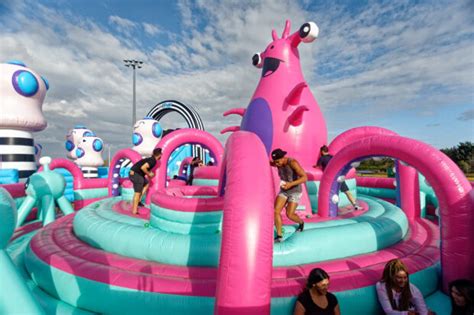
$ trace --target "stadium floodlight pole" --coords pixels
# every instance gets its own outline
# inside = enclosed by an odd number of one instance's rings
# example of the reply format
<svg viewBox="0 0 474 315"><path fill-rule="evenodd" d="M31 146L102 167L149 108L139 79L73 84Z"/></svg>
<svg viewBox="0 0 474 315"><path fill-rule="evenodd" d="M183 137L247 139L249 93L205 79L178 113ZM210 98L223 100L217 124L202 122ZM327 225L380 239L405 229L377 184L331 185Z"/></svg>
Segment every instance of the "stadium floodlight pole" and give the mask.
<svg viewBox="0 0 474 315"><path fill-rule="evenodd" d="M132 124L132 130L133 132L133 127L136 121L136 69L140 69L143 65L143 61L131 59L127 59L122 61L124 62L126 67L132 67L133 71L133 105Z"/></svg>

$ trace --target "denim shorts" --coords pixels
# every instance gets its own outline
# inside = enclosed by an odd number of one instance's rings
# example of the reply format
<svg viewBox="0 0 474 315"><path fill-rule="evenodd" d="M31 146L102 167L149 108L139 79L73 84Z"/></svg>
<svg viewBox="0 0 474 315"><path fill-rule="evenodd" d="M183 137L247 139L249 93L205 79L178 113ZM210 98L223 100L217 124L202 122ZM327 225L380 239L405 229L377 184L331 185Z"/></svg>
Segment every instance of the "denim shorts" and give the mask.
<svg viewBox="0 0 474 315"><path fill-rule="evenodd" d="M280 196L286 199L287 199L288 202L299 203L300 200L302 196L302 192L290 192L282 190L281 189L278 195L279 196Z"/></svg>

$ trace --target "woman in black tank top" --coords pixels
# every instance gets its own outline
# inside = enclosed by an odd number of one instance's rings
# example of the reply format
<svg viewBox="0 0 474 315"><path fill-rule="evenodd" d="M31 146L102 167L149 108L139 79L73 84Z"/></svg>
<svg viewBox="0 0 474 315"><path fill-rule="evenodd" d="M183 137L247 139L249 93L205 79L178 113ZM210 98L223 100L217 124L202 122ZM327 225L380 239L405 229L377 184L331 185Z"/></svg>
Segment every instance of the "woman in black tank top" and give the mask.
<svg viewBox="0 0 474 315"><path fill-rule="evenodd" d="M329 276L322 268L315 268L309 274L306 286L302 293L298 296L294 311L294 315L340 315L340 308L336 296L328 291L329 283Z"/></svg>

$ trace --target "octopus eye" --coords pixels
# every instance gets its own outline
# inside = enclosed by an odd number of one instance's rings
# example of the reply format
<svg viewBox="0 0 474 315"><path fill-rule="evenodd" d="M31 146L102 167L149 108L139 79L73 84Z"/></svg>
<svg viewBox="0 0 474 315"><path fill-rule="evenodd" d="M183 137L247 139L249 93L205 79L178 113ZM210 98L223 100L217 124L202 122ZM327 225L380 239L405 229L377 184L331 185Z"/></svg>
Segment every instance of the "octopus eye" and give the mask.
<svg viewBox="0 0 474 315"><path fill-rule="evenodd" d="M315 22L307 22L302 25L299 30L299 35L302 41L306 43L309 43L313 41L318 37L319 33L319 29Z"/></svg>
<svg viewBox="0 0 474 315"><path fill-rule="evenodd" d="M262 67L262 61L261 54L259 53L257 53L253 55L252 59L252 63L255 67L260 68Z"/></svg>

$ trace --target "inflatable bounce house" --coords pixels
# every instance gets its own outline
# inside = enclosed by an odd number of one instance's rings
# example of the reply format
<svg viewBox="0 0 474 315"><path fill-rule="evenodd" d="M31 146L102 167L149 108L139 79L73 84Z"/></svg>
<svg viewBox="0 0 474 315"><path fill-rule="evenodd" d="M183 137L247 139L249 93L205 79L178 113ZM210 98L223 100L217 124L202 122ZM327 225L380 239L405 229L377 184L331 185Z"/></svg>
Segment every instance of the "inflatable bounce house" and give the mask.
<svg viewBox="0 0 474 315"><path fill-rule="evenodd" d="M448 281L460 278L474 279L474 194L472 185L456 165L440 151L422 142L404 137L381 127L357 127L340 134L328 145L333 157L324 172L313 166L319 156L319 148L328 142L325 120L302 74L298 50L300 44L313 42L319 32L314 22L305 23L293 34L288 20L281 37L273 30L272 40L263 52L252 57L253 65L261 69L261 78L248 106L229 110L223 115L236 114L242 116L241 125L227 128L222 132L232 132L224 147L214 136L199 128L179 129L165 135L151 121L149 128L159 140L152 145L162 148L162 157L153 170L155 174L139 215L131 215L132 185L126 176L120 176L121 165L127 159L134 163L147 153L126 148L119 151L112 157L107 178L86 178L78 166L66 159L41 159L42 168L29 179L26 189L24 184L1 185L0 190L0 313L5 314L256 314L292 314L296 298L303 288L310 270L319 266L331 275L331 291L337 296L342 314L382 314L375 288L387 261L399 257L409 268L411 282L419 288L430 308L441 314L449 313L449 299L446 295ZM306 222L304 231L297 234L294 222L284 221L284 242L274 243L274 201L279 189L279 176L269 163L270 153L274 148L282 148L299 161L308 177L297 213ZM174 151L185 145L197 146L208 151L214 165L195 168L193 186L168 176L167 166ZM395 159L395 178L358 178L354 169L362 159L384 156ZM27 103L33 97L16 88L17 71L30 71L23 66L14 65L1 85L12 84L19 95L7 102ZM51 170L64 167L72 174L74 199L73 205L64 196L64 179ZM344 180L361 207L362 211L351 211L348 201L338 190ZM164 102L160 108L161 114L179 104ZM43 92L45 83L35 75L31 74ZM139 147L141 134L134 136L134 145ZM34 128L43 128L45 122L39 122ZM147 116L160 120L152 113Z"/></svg>

